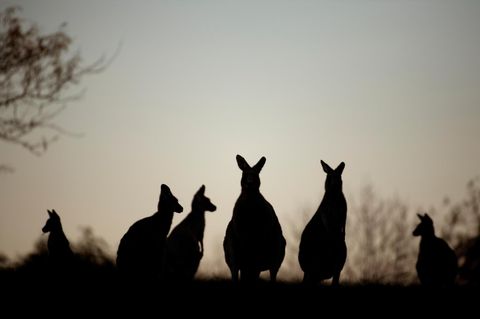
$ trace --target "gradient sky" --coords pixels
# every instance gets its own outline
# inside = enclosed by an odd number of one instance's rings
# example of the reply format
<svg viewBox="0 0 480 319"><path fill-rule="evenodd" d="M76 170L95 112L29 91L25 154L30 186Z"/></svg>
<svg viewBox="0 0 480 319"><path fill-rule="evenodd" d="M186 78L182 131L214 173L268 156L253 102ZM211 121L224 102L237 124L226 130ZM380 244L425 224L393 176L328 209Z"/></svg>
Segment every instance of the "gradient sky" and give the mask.
<svg viewBox="0 0 480 319"><path fill-rule="evenodd" d="M80 138L64 137L39 158L18 146L0 143L0 162L15 166L15 173L0 175L0 251L13 257L30 251L47 217L46 210L54 208L61 215L66 235L74 241L80 234L79 227L89 225L116 250L120 238L133 222L155 212L161 182L169 185L188 213L193 194L202 184L206 184L206 193L218 207L218 211L207 216L204 268L223 256L221 241L235 201L240 191L240 173L234 156L241 153L252 166L262 155L268 159L261 175L263 195L273 204L286 233L289 220L294 220L307 208L313 213L321 200L325 175L321 169L320 158L335 167L345 160L344 189L349 201L365 184L372 184L380 196L399 196L415 207L435 206L447 195L455 199L464 194L466 181L480 173L480 1L405 1L383 0L358 1L113 1L32 0L0 2L0 10L14 3L23 7L22 16L37 23L44 32L55 31L63 22L86 63L104 55L112 55L120 44L120 53L105 72L85 79L78 88L87 88L84 98L74 103L58 117L57 124L84 135ZM176 215L174 224L186 216Z"/></svg>

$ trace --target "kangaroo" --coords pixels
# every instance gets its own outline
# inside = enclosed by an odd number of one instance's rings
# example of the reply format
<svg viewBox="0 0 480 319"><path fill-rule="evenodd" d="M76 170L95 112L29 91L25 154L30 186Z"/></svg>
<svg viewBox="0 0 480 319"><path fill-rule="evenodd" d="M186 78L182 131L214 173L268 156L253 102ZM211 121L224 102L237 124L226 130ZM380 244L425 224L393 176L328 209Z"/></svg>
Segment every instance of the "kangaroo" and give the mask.
<svg viewBox="0 0 480 319"><path fill-rule="evenodd" d="M71 249L70 244L63 230L61 222L60 217L55 210L47 210L49 217L46 223L42 229L43 233L49 233L47 244L48 251L50 260L53 266L64 270L68 267L72 265L73 257L74 255Z"/></svg>
<svg viewBox="0 0 480 319"><path fill-rule="evenodd" d="M205 211L214 212L216 209L216 205L212 204L209 198L205 196L205 187L203 184L195 195L192 201L192 209L185 219L175 227L167 238L166 249L167 254L166 259L166 276L168 280L185 281L191 281L196 273L204 252L203 240L205 227Z"/></svg>
<svg viewBox="0 0 480 319"><path fill-rule="evenodd" d="M122 238L118 247L116 263L120 272L129 276L162 278L164 264L165 244L166 238L171 226L174 212L179 213L183 211L183 207L178 202L177 198L171 193L170 188L166 185L162 183L157 210L153 215L142 219L134 223L128 230Z"/></svg>
<svg viewBox="0 0 480 319"><path fill-rule="evenodd" d="M260 179L259 174L267 159L263 156L256 165L251 167L242 156L237 155L236 160L239 167L242 171L241 186L241 192L235 204L232 217L227 227L223 244L226 262L230 270L233 281L238 281L239 273L241 281L256 281L262 271L269 270L271 281L276 281L276 277L285 255L286 240L283 236L281 227L273 207L263 196L260 192Z"/></svg>
<svg viewBox="0 0 480 319"><path fill-rule="evenodd" d="M423 286L449 286L453 285L457 274L457 258L454 252L444 240L435 235L433 222L428 214L421 215L417 214L420 220L420 222L413 232L413 236L421 236L420 244L416 268L418 277Z"/></svg>
<svg viewBox="0 0 480 319"><path fill-rule="evenodd" d="M301 267L304 272L304 282L314 284L333 277L332 281L332 285L338 285L341 272L345 263L347 254L347 248L345 242L345 228L347 212L347 203L342 190L342 180L341 176L345 166L344 162L341 162L338 167L334 170L322 160L321 163L324 171L327 175L325 183L325 193L318 209L306 226L302 234L299 249L299 254L298 258Z"/></svg>

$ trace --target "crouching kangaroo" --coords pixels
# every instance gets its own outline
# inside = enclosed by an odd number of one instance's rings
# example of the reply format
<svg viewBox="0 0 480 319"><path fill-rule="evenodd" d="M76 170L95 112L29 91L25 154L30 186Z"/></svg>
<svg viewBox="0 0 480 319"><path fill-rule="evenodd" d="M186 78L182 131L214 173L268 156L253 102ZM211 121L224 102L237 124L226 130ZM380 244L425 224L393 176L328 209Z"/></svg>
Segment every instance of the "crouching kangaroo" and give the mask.
<svg viewBox="0 0 480 319"><path fill-rule="evenodd" d="M420 220L420 222L413 232L413 236L421 236L419 251L416 266L418 277L423 286L452 286L454 283L458 267L456 254L454 252L444 240L436 236L432 219L426 214L423 215L417 214Z"/></svg>
<svg viewBox="0 0 480 319"><path fill-rule="evenodd" d="M343 162L334 170L324 162L320 161L324 171L327 175L325 183L325 193L318 209L306 226L302 234L299 249L299 254L298 258L301 267L304 272L304 282L313 284L333 277L332 281L332 285L338 285L341 272L345 263L347 254L347 248L345 242L345 228L347 212L347 204L342 189L342 180L341 176L345 166Z"/></svg>
<svg viewBox="0 0 480 319"><path fill-rule="evenodd" d="M262 271L270 270L270 280L274 282L285 255L286 242L283 236L281 227L273 207L263 196L260 192L260 179L259 174L266 161L265 157L261 158L257 164L251 167L242 156L237 155L236 160L239 167L242 171L241 186L241 192L235 204L232 217L227 227L223 244L226 262L230 270L233 281L237 281L239 277L243 281L256 281Z"/></svg>
<svg viewBox="0 0 480 319"><path fill-rule="evenodd" d="M71 270L74 260L74 254L71 249L70 244L63 230L62 224L59 216L55 210L47 210L49 217L46 223L42 229L43 233L49 233L47 244L50 265L52 271L59 273Z"/></svg>
<svg viewBox="0 0 480 319"><path fill-rule="evenodd" d="M122 238L118 247L116 263L118 268L121 273L130 277L154 278L161 279L163 274L164 268L165 243L167 235L170 229L174 212L179 213L183 211L182 207L167 185L162 184L157 210L153 215L142 219L134 223L128 230Z"/></svg>

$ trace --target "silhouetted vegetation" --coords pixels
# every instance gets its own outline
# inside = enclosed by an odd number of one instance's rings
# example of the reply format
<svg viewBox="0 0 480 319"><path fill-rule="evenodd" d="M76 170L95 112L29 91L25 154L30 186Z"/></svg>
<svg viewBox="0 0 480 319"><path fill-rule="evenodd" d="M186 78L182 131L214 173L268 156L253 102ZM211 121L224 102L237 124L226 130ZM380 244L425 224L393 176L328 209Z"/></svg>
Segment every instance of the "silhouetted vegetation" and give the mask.
<svg viewBox="0 0 480 319"><path fill-rule="evenodd" d="M9 257L2 253L0 253L0 269L4 269L4 268L8 267L9 261Z"/></svg>
<svg viewBox="0 0 480 319"><path fill-rule="evenodd" d="M113 275L114 269L114 259L106 242L101 238L95 235L93 231L90 227L83 227L80 239L76 242L72 244L72 250L74 254L74 259L71 266L68 270L72 276L79 277L90 275L95 275L106 274ZM52 276L51 260L47 246L47 238L42 236L35 242L33 251L15 261L9 265L9 268L14 270L18 274L32 276L39 279L44 276Z"/></svg>
<svg viewBox="0 0 480 319"><path fill-rule="evenodd" d="M101 72L107 65L102 58L89 65L82 65L80 53L71 53L72 38L64 31L64 24L57 31L50 34L42 34L37 26L19 17L20 7L7 7L0 15L0 140L18 145L37 155L46 151L48 146L57 139L60 135L71 134L53 121L65 108L70 102L79 98L81 93L72 94L71 87L77 85L85 75ZM0 172L11 172L12 168L3 163L0 167Z"/></svg>
<svg viewBox="0 0 480 319"><path fill-rule="evenodd" d="M451 232L447 232L447 229L442 229L446 239L453 243L453 246L459 259L459 283L479 286L480 282L480 177L476 177L467 183L467 194L465 198L458 202L451 204L449 200L445 200L445 209L447 212L444 225L450 225Z"/></svg>
<svg viewBox="0 0 480 319"><path fill-rule="evenodd" d="M418 249L418 245L411 235L414 225L412 221L414 213L403 201L397 198L384 200L377 197L371 187L365 187L358 200L352 203L347 224L347 233L352 235L346 238L350 253L343 275L351 282L374 284L402 284L407 285L415 282L416 276L414 267Z"/></svg>

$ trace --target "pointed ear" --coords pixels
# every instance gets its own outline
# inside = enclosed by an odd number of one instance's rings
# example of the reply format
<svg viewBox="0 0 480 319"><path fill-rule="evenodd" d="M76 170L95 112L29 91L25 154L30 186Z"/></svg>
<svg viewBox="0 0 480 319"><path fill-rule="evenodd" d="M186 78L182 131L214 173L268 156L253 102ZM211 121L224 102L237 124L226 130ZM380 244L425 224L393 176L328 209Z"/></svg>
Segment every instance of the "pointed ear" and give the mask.
<svg viewBox="0 0 480 319"><path fill-rule="evenodd" d="M239 167L242 171L246 169L247 169L251 168L244 158L240 155L236 155L236 160Z"/></svg>
<svg viewBox="0 0 480 319"><path fill-rule="evenodd" d="M57 213L54 209L51 211L52 215L57 216L59 215Z"/></svg>
<svg viewBox="0 0 480 319"><path fill-rule="evenodd" d="M170 188L167 185L163 184L161 185L161 189L160 196L162 196L163 194L163 196L171 194Z"/></svg>
<svg viewBox="0 0 480 319"><path fill-rule="evenodd" d="M266 158L264 157L263 157L256 163L258 164L255 164L253 168L258 172L260 172L261 171L263 167L266 162Z"/></svg>
<svg viewBox="0 0 480 319"><path fill-rule="evenodd" d="M421 220L423 220L423 216L421 214L417 213L418 218Z"/></svg>
<svg viewBox="0 0 480 319"><path fill-rule="evenodd" d="M426 213L424 214L424 218L428 220L432 220L430 216Z"/></svg>
<svg viewBox="0 0 480 319"><path fill-rule="evenodd" d="M322 160L321 159L321 164L325 173L329 174L333 172L333 169L327 164Z"/></svg>
<svg viewBox="0 0 480 319"><path fill-rule="evenodd" d="M204 186L203 184L197 192L198 195L204 195L205 191L205 184Z"/></svg>
<svg viewBox="0 0 480 319"><path fill-rule="evenodd" d="M52 211L48 210L47 211L47 212L50 218L53 214Z"/></svg>
<svg viewBox="0 0 480 319"><path fill-rule="evenodd" d="M345 167L345 163L343 162L342 161L336 169L335 168L335 172L336 172L341 175Z"/></svg>

